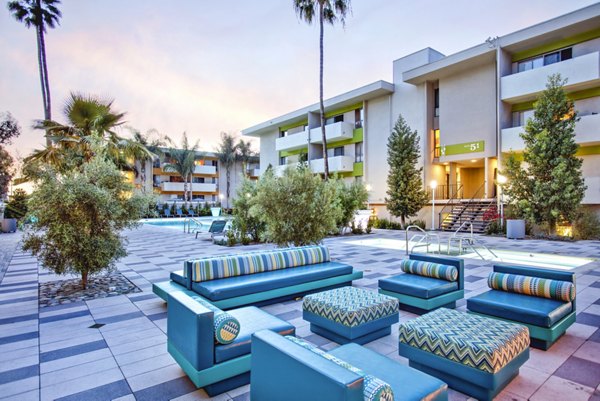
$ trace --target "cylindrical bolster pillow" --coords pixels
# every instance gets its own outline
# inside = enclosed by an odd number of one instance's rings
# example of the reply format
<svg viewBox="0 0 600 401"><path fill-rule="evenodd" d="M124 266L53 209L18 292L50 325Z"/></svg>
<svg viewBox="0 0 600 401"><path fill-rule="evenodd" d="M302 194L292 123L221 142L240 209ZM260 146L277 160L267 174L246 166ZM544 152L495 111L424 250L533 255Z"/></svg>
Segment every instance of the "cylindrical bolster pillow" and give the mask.
<svg viewBox="0 0 600 401"><path fill-rule="evenodd" d="M488 286L493 289L509 292L517 293L539 297L542 297L567 302L575 300L576 290L574 283L566 281L547 279L536 277L503 273L492 272L488 278Z"/></svg>
<svg viewBox="0 0 600 401"><path fill-rule="evenodd" d="M407 259L403 259L400 266L403 272L413 274L435 278L453 282L458 280L458 269L454 266L422 261Z"/></svg>
<svg viewBox="0 0 600 401"><path fill-rule="evenodd" d="M363 391L364 401L394 401L394 396L393 391L390 385L384 381L374 376L368 374L348 363L336 357L321 350L315 346L302 340L292 336L286 336L287 339L315 353L320 355L336 364L345 368L363 377L364 381Z"/></svg>
<svg viewBox="0 0 600 401"><path fill-rule="evenodd" d="M239 334L241 326L238 320L233 316L228 313L223 311L202 298L198 296L192 296L195 300L214 313L214 317L213 322L215 341L220 344L228 344L234 341Z"/></svg>

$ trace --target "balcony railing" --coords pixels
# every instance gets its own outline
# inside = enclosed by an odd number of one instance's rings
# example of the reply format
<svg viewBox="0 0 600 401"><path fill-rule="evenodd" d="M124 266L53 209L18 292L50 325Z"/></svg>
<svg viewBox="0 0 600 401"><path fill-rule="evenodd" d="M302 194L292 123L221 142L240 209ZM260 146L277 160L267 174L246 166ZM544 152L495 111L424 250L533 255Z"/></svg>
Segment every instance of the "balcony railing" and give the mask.
<svg viewBox="0 0 600 401"><path fill-rule="evenodd" d="M276 151L287 151L305 148L308 146L308 130L305 130L298 133L291 134L286 136L277 138L275 144Z"/></svg>
<svg viewBox="0 0 600 401"><path fill-rule="evenodd" d="M336 122L338 123L329 124L325 126L326 132L326 138L328 143L345 140L353 138L354 125L350 123L346 122ZM317 128L312 128L310 132L311 136L311 143L315 144L319 144L323 142L322 139L321 127L315 127Z"/></svg>
<svg viewBox="0 0 600 401"><path fill-rule="evenodd" d="M335 156L333 157L328 157L329 173L339 172L352 172L354 168L354 158L350 156ZM324 159L316 159L310 161L310 165L313 172L318 173L324 173Z"/></svg>
<svg viewBox="0 0 600 401"><path fill-rule="evenodd" d="M167 192L184 192L184 182L162 182L160 185L161 190ZM193 192L204 192L213 193L217 191L217 185L213 183L193 183L192 188ZM188 182L187 186L188 192L190 189L190 185Z"/></svg>
<svg viewBox="0 0 600 401"><path fill-rule="evenodd" d="M451 184L449 185L438 185L435 189L435 200L458 199L463 199L463 192L462 185ZM432 198L433 192L431 188L427 188L428 199L431 200Z"/></svg>

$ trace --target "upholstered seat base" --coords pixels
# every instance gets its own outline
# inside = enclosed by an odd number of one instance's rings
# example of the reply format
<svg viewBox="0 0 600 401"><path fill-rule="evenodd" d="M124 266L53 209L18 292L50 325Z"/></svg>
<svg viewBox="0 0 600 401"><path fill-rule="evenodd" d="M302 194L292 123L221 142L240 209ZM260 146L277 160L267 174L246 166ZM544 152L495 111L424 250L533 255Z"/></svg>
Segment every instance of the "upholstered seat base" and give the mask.
<svg viewBox="0 0 600 401"><path fill-rule="evenodd" d="M415 313L420 315L439 308L447 308L454 309L456 306L456 301L462 299L464 296L464 290L459 290L437 296L429 299L421 298L386 290L379 289L379 293L397 298L399 301L399 305L400 309Z"/></svg>
<svg viewBox="0 0 600 401"><path fill-rule="evenodd" d="M366 344L384 336L391 334L391 325L387 325L387 326L380 329L376 329L367 333L367 334L360 336L351 338L351 339L322 327L312 323L310 325L310 330L314 333L340 344L356 343L357 344Z"/></svg>

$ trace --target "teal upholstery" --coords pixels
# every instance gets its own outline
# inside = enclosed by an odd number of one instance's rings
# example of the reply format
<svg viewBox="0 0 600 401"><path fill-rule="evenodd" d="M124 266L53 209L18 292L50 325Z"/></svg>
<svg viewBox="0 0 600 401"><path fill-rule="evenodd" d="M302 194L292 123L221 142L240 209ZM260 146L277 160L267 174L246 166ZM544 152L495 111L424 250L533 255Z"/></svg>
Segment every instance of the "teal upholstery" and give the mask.
<svg viewBox="0 0 600 401"><path fill-rule="evenodd" d="M401 261L401 268L405 273L379 280L379 293L395 297L399 300L401 309L405 309L414 313L421 314L441 307L454 308L457 300L464 298L464 263L462 259L451 257L442 257L423 254L411 254L408 260ZM430 277L432 276L443 277L443 278ZM410 272L420 273L415 274Z"/></svg>
<svg viewBox="0 0 600 401"><path fill-rule="evenodd" d="M489 284L495 287L511 289L511 292L501 291L494 289L467 299L467 311L499 319L511 321L526 325L529 329L532 346L546 351L576 320L575 273L569 272L522 266L494 265ZM532 295L541 292L545 295L553 295L558 298L571 299L573 301L563 301ZM527 292L531 295L512 292L516 287L521 292ZM504 280L504 284L498 284L499 280Z"/></svg>
<svg viewBox="0 0 600 401"><path fill-rule="evenodd" d="M337 401L365 401L364 391L365 381L363 376L289 340L270 331L261 331L254 334L252 342L251 399L259 401L277 400L296 401L318 400ZM356 344L347 344L326 352L339 360L354 366L365 374L388 383L399 400L415 401L420 400L442 401L447 399L447 385L441 381Z"/></svg>
<svg viewBox="0 0 600 401"><path fill-rule="evenodd" d="M216 342L222 344L228 344L234 341L240 331L240 322L235 317L228 313L221 310L199 296L191 296L194 300L214 313L214 323L213 323L215 338Z"/></svg>

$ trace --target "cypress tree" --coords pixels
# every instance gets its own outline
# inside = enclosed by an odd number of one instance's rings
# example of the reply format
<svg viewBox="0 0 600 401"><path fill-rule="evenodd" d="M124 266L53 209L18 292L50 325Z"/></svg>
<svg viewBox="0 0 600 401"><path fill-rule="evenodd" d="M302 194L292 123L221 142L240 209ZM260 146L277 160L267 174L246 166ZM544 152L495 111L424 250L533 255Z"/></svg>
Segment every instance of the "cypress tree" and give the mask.
<svg viewBox="0 0 600 401"><path fill-rule="evenodd" d="M406 223L406 218L416 214L427 203L427 195L423 187L421 176L423 168L416 167L420 154L418 145L419 141L417 131L412 131L400 114L388 140L387 148L388 154L387 159L389 167L389 174L387 180L388 187L386 201L388 210L392 215L400 218L403 228Z"/></svg>
<svg viewBox="0 0 600 401"><path fill-rule="evenodd" d="M563 88L567 80L562 80L558 73L549 77L545 90L534 104L534 116L527 121L524 133L519 134L526 144L523 154L524 167L512 153L505 165L508 180L505 192L522 216L539 225L545 225L550 234L554 234L558 223L565 222L570 223L575 220L586 189L581 171L582 160L575 155L579 147L575 141L575 125L578 120L573 101L567 98Z"/></svg>

